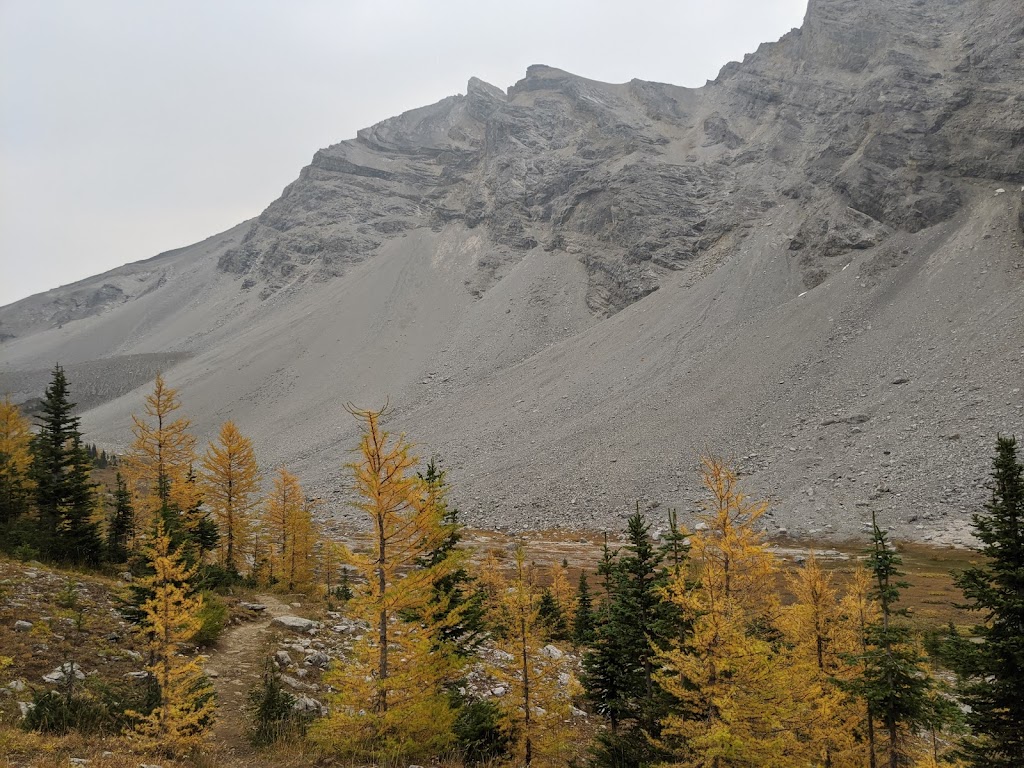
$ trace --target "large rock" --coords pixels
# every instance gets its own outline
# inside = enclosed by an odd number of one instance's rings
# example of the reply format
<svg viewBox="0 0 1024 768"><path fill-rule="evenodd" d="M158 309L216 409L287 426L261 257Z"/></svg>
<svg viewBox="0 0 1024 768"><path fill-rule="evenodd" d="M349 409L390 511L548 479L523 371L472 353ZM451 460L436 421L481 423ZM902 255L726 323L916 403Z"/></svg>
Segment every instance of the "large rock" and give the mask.
<svg viewBox="0 0 1024 768"><path fill-rule="evenodd" d="M85 674L76 662L70 661L64 663L56 668L51 672L43 676L43 680L48 683L60 685L66 683L71 676L76 680L85 680Z"/></svg>
<svg viewBox="0 0 1024 768"><path fill-rule="evenodd" d="M309 619L297 616L289 615L275 617L270 623L297 632L307 632L314 630L320 626L319 622Z"/></svg>

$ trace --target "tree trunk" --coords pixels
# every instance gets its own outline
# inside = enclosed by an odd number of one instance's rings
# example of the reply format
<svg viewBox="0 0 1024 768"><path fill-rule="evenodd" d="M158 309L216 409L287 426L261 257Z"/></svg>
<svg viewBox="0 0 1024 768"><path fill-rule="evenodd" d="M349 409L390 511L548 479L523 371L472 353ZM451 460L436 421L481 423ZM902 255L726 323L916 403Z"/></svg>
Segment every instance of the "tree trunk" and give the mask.
<svg viewBox="0 0 1024 768"><path fill-rule="evenodd" d="M384 520L378 516L377 524L378 532L378 565L377 569L378 581L378 598L380 602L379 625L379 639L378 696L377 709L379 713L385 713L387 709L387 690L386 683L388 676L388 665L387 610L385 606L386 578L386 543Z"/></svg>
<svg viewBox="0 0 1024 768"><path fill-rule="evenodd" d="M532 757L531 728L530 691L529 671L526 635L527 630L525 617L521 615L521 634L522 668L524 691L524 713L525 747L524 760L527 768L531 765Z"/></svg>

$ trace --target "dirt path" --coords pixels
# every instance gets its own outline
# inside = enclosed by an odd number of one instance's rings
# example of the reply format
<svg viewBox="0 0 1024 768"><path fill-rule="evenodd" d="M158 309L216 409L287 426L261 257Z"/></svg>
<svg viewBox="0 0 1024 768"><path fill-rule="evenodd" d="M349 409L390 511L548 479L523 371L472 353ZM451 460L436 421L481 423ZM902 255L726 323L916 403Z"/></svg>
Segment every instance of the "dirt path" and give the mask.
<svg viewBox="0 0 1024 768"><path fill-rule="evenodd" d="M269 625L274 617L293 614L295 610L274 596L264 594L255 596L250 601L267 606L258 619L234 627L223 635L216 650L210 655L205 668L213 680L218 702L216 722L213 729L212 740L234 754L252 751L245 737L246 726L245 709L249 692L261 676L266 655L270 652L273 633Z"/></svg>

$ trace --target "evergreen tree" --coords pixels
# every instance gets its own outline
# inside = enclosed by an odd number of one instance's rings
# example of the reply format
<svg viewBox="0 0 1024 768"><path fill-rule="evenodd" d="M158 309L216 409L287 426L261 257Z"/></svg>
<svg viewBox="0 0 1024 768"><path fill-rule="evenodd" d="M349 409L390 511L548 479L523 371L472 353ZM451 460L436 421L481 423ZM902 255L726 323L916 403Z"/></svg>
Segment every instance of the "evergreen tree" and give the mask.
<svg viewBox="0 0 1024 768"><path fill-rule="evenodd" d="M61 366L54 367L51 382L46 390L37 423L39 428L31 443L32 455L31 477L35 485L35 499L43 538L49 545L49 553L53 558L80 562L97 562L100 551L98 526L93 518L95 508L94 487L89 476L91 463L81 441L80 418L71 414L76 405L71 402L67 379Z"/></svg>
<svg viewBox="0 0 1024 768"><path fill-rule="evenodd" d="M349 572L348 568L342 568L339 585L336 591L336 594L339 600L346 603L354 597L354 594L351 588Z"/></svg>
<svg viewBox="0 0 1024 768"><path fill-rule="evenodd" d="M32 437L29 424L9 398L5 397L0 403L0 526L5 526L25 514L28 510L33 488L30 472L32 464L32 453L31 449Z"/></svg>
<svg viewBox="0 0 1024 768"><path fill-rule="evenodd" d="M445 474L432 457L423 473L417 473L426 485L435 505L441 509L443 536L437 546L419 560L419 567L432 568L444 564L442 571L433 584L431 597L426 608L428 621L438 627L437 640L462 656L470 655L486 637L486 593L468 569L468 554L461 545L463 527L458 508L447 503L448 487Z"/></svg>
<svg viewBox="0 0 1024 768"><path fill-rule="evenodd" d="M620 766L643 765L658 761L659 755L652 739L658 736L666 702L665 694L654 678L655 658L659 650L666 647L666 630L674 630L666 612L670 610L662 596L667 581L661 566L663 555L655 547L649 533L649 525L638 510L627 523L628 544L612 566L603 566L610 571L607 615L597 628L594 648L585 655L583 684L588 696L609 719L612 728L610 733L603 734L595 751L595 760L598 764Z"/></svg>
<svg viewBox="0 0 1024 768"><path fill-rule="evenodd" d="M929 695L933 686L925 665L925 659L911 640L909 628L897 619L906 613L895 606L908 584L900 579L902 559L888 541L886 533L880 529L873 513L872 520L873 531L872 546L868 553L867 566L872 575L873 585L871 596L878 606L879 620L867 629L867 649L861 660L863 670L860 677L847 684L847 688L865 700L873 717L879 721L887 737L887 764L891 768L909 764L911 759L910 738L920 726L927 725L930 716Z"/></svg>
<svg viewBox="0 0 1024 768"><path fill-rule="evenodd" d="M123 562L127 559L129 548L135 536L135 525L131 494L120 472L116 476L116 486L113 498L113 508L107 529L107 550L109 559L115 562Z"/></svg>
<svg viewBox="0 0 1024 768"><path fill-rule="evenodd" d="M546 639L552 641L565 640L569 638L569 628L562 607L556 599L553 592L550 588L545 588L541 593L538 605L538 618Z"/></svg>
<svg viewBox="0 0 1024 768"><path fill-rule="evenodd" d="M576 608L573 618L572 631L573 641L580 646L588 646L593 642L595 631L595 616L586 571L581 571L578 586L576 600Z"/></svg>
<svg viewBox="0 0 1024 768"><path fill-rule="evenodd" d="M96 506L98 500L95 490L97 485L91 482L90 473L92 463L80 441L76 438L70 447L72 462L68 476L68 496L62 509L56 539L58 555L62 560L94 566L100 562L103 551L103 542L100 532Z"/></svg>
<svg viewBox="0 0 1024 768"><path fill-rule="evenodd" d="M191 562L202 564L206 561L206 555L217 548L220 536L218 527L209 508L205 506L201 488L194 467L189 465L182 488L178 495L178 500L173 502L172 511L177 511L180 519L180 528L182 539L186 546L186 552ZM178 510L176 505L183 502L186 506Z"/></svg>
<svg viewBox="0 0 1024 768"><path fill-rule="evenodd" d="M628 714L627 704L628 694L624 686L626 672L625 645L616 625L612 621L612 606L616 593L615 553L609 547L607 534L605 534L601 560L598 565L598 573L602 578L604 598L597 616L597 622L591 647L585 652L582 660L583 672L581 679L586 697L594 706L597 712L608 719L612 736L617 735L621 719Z"/></svg>
<svg viewBox="0 0 1024 768"><path fill-rule="evenodd" d="M992 497L985 507L986 513L973 515L973 527L986 559L985 563L957 575L956 581L972 609L983 612L984 622L973 630L981 643L962 643L956 666L961 679L960 696L968 708L966 719L974 734L962 744L962 755L971 766L1001 768L1024 765L1024 467L1017 456L1017 444L1014 438L999 436L992 474Z"/></svg>

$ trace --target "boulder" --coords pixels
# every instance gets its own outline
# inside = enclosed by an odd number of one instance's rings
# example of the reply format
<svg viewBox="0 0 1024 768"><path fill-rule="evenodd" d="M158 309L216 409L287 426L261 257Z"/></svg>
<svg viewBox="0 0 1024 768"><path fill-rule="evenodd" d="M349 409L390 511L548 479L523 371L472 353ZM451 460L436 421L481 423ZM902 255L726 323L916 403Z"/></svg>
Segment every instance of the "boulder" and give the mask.
<svg viewBox="0 0 1024 768"><path fill-rule="evenodd" d="M320 626L319 623L313 620L293 615L277 616L272 620L272 624L278 626L297 632L308 632Z"/></svg>
<svg viewBox="0 0 1024 768"><path fill-rule="evenodd" d="M48 683L55 684L63 684L68 680L69 676L73 676L77 680L85 680L85 675L78 664L74 662L66 662L49 673L43 676L43 680Z"/></svg>

